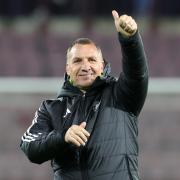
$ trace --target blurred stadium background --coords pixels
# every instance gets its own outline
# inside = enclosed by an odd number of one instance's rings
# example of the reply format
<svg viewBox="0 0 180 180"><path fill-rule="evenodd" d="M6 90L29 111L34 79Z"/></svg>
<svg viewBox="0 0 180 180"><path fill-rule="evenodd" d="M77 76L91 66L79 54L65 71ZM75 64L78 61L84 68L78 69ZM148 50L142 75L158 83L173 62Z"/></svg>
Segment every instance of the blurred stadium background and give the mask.
<svg viewBox="0 0 180 180"><path fill-rule="evenodd" d="M143 180L180 180L180 160L179 156L180 152L180 49L180 2L177 0L168 1L164 0L123 0L119 1L113 0L109 1L95 0L87 1L73 0L1 0L0 3L0 180L47 180L52 179L52 172L49 161L41 166L30 163L19 149L20 138L30 124L36 110L44 99L51 98L55 98L57 93L62 85L65 65L66 50L68 46L74 39L84 36L92 39L99 44L102 49L105 58L111 63L112 71L112 75L118 76L121 65L120 66L121 54L116 33L111 15L111 10L116 9L121 14L125 13L134 16L139 25L139 30L142 35L149 65L150 81L148 96L143 110L139 118L140 166L140 173Z"/></svg>

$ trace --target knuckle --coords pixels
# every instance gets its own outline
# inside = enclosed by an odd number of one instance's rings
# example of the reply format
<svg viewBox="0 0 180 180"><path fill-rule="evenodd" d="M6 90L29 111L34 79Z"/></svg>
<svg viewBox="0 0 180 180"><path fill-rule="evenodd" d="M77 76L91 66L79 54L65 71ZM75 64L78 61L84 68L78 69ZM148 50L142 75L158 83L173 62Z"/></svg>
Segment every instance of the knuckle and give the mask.
<svg viewBox="0 0 180 180"><path fill-rule="evenodd" d="M71 129L75 129L76 127L76 125L72 125L71 128Z"/></svg>

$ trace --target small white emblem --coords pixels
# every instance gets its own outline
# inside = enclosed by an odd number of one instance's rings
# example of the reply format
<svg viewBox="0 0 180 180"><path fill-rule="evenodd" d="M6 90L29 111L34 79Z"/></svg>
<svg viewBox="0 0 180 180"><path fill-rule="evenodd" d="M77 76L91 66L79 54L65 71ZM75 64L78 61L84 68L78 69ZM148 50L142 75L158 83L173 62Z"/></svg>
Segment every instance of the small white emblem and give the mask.
<svg viewBox="0 0 180 180"><path fill-rule="evenodd" d="M72 113L71 112L67 107L65 115L62 117L66 118L68 114Z"/></svg>
<svg viewBox="0 0 180 180"><path fill-rule="evenodd" d="M94 109L93 107L94 111L97 111L99 107L101 102L98 102L94 107Z"/></svg>

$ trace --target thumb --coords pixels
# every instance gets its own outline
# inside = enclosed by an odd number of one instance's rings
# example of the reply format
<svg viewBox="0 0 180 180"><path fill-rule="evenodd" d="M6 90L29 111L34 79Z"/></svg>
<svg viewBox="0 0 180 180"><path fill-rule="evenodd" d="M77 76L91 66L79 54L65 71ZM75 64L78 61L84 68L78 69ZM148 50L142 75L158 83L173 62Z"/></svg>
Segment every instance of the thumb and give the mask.
<svg viewBox="0 0 180 180"><path fill-rule="evenodd" d="M112 13L112 15L114 19L114 21L117 21L119 19L119 15L117 11L113 10Z"/></svg>
<svg viewBox="0 0 180 180"><path fill-rule="evenodd" d="M79 125L83 128L87 127L86 126L86 122L83 122Z"/></svg>

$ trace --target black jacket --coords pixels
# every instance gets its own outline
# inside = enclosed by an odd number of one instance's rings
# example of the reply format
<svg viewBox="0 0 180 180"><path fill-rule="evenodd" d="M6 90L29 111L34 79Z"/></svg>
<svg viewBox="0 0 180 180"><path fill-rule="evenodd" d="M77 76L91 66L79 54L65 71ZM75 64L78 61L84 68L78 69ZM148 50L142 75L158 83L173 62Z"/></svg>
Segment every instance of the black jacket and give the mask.
<svg viewBox="0 0 180 180"><path fill-rule="evenodd" d="M25 133L22 138L20 146L31 162L40 164L46 161L51 160L54 171L54 180L138 180L138 145L137 141L138 131L138 122L137 118L141 110L145 100L147 92L148 80L148 72L146 59L141 39L137 32L132 38L124 39L119 34L119 38L121 45L123 58L122 62L123 66L123 71L117 80L109 75L109 68L105 68L105 73L103 77L98 77L85 94L71 84L66 80L57 99L44 101L37 112L31 126ZM73 124L79 124L83 121L87 122L86 130L91 134L86 146L78 148L73 145L69 144L64 141L64 135L68 128Z"/></svg>

